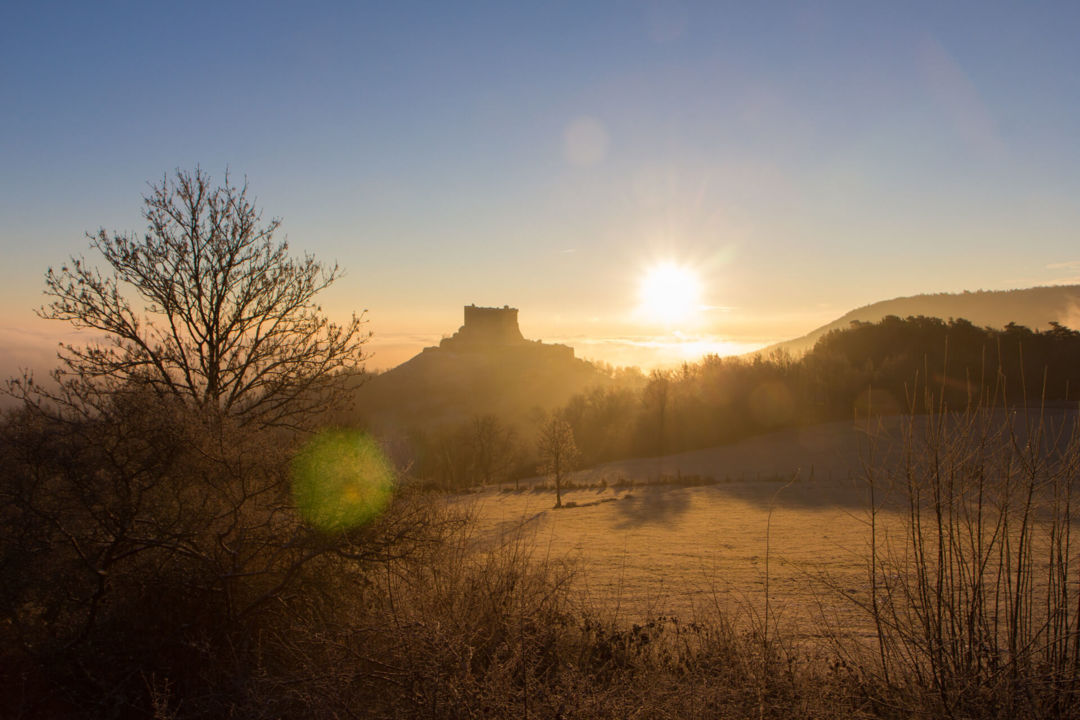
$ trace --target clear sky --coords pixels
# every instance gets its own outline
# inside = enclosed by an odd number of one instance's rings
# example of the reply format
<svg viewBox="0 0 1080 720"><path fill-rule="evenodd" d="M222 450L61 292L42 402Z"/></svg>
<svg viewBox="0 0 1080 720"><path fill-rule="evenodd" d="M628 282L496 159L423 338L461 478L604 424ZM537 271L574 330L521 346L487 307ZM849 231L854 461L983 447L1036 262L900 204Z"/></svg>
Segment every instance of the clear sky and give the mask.
<svg viewBox="0 0 1080 720"><path fill-rule="evenodd" d="M739 350L804 333L862 304L922 292L998 289L1077 281L1080 266L1080 3L492 2L488 3L54 2L34 0L0 7L0 366L38 363L63 329L33 318L46 268L86 249L85 230L141 230L140 203L149 182L178 167L246 175L267 216L279 217L293 247L343 264L349 274L324 300L332 315L368 308L378 367L393 364L458 327L464 304L517 306L525 336L573 343L581 356L645 364L710 350ZM643 277L663 263L684 268L701 289L693 313L661 318L638 311Z"/></svg>

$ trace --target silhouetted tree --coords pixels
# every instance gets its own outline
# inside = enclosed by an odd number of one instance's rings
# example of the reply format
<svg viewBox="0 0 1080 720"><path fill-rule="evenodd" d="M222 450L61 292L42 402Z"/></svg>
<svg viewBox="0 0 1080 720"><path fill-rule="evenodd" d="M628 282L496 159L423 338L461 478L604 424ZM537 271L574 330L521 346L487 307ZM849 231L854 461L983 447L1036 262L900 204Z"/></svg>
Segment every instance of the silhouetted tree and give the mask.
<svg viewBox="0 0 1080 720"><path fill-rule="evenodd" d="M46 275L46 294L52 301L38 312L42 317L68 321L78 328L104 333L104 339L84 347L63 344L55 377L60 387L50 398L69 407L99 406L118 389L144 385L159 397L172 396L191 408L236 417L244 424L263 426L302 422L342 396L336 383L361 366L363 345L369 334L363 331L362 314L341 325L328 321L313 298L342 275L337 265L325 266L309 255L293 257L286 241L275 239L280 220L264 223L245 186L236 187L226 174L224 185L215 188L207 175L197 168L194 173L179 171L152 188L142 207L148 229L141 235L100 232L87 235L106 266L103 271L79 256ZM12 389L24 397L43 390L23 382Z"/></svg>
<svg viewBox="0 0 1080 720"><path fill-rule="evenodd" d="M538 438L537 445L540 462L537 472L552 476L555 481L557 500L555 507L562 507L561 490L563 479L576 467L579 454L575 443L573 431L569 423L561 417L554 416L542 425Z"/></svg>
<svg viewBox="0 0 1080 720"><path fill-rule="evenodd" d="M104 334L86 347L63 346L55 388L17 378L8 389L24 403L0 422L0 627L0 655L41 670L42 684L76 703L82 716L152 715L145 679L166 677L189 715L211 717L228 715L241 685L270 650L272 633L283 664L294 617L316 607L325 610L352 602L353 591L338 579L362 575L364 565L428 540L433 516L424 504L397 503L377 524L329 533L308 526L294 509L289 470L297 427L316 425L346 372L359 368L365 336L358 316L342 326L329 322L313 299L340 275L337 266L325 267L311 257L292 258L285 242L273 239L279 222L262 225L245 187L214 186L199 170L167 179L145 199L144 214L149 226L143 237L99 233L90 239L106 263L101 271L80 258L46 276L46 292L53 300L40 314Z"/></svg>

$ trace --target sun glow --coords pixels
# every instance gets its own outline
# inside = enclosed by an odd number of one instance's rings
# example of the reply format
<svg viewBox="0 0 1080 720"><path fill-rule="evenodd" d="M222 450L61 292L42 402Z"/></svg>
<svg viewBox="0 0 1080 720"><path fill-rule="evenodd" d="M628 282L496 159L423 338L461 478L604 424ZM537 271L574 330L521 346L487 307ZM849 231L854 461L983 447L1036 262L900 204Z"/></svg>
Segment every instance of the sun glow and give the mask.
<svg viewBox="0 0 1080 720"><path fill-rule="evenodd" d="M696 320L701 310L701 283L696 273L690 269L672 262L664 262L653 266L645 274L639 287L639 312L646 319L668 325L683 325Z"/></svg>

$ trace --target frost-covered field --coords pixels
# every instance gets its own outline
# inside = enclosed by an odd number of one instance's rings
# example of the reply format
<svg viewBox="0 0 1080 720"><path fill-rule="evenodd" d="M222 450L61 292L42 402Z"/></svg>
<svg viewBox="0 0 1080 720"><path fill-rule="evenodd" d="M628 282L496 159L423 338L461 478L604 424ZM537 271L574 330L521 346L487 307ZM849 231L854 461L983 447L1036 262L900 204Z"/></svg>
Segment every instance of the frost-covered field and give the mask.
<svg viewBox="0 0 1080 720"><path fill-rule="evenodd" d="M620 461L578 473L570 481L579 487L563 492L564 509L554 509L555 493L538 479L522 485L520 491L485 490L458 499L473 505L481 547L522 538L536 558L571 562L577 570L575 593L585 605L617 612L628 623L661 614L693 619L715 610L760 623L766 607L766 584L770 617L805 637L832 632L870 636L874 630L867 613L858 606L869 601L870 516L868 510L869 473L873 475L877 506L887 508L876 515L879 557L887 559L890 573L906 573L912 550L903 488L904 447L920 448L918 439L929 427L925 418L890 417L868 429L851 423L836 423L775 433L727 446L657 458ZM1055 535L1052 494L1034 493L1030 527L1016 520L1019 506L1014 504L1009 542L1019 543L1018 532L1027 532L1028 561L1039 593L1047 587L1045 567ZM987 512L982 543L995 538L993 492L987 494L985 507L959 486L948 502L957 524L949 533L958 542L974 539L969 521ZM978 445L969 439L950 449L949 477L973 483L963 470ZM1014 424L1017 433L992 440L1027 448L1025 417L1000 415L1000 420ZM935 539L931 514L920 531L931 548ZM984 448L991 485L1002 471ZM1073 415L1049 416L1047 428L1073 421ZM1049 455L1063 440L1040 441ZM921 478L917 451L912 470ZM1080 533L1080 524L1073 518L1068 528ZM990 574L996 567L990 557L984 570ZM906 422L912 432L906 440L901 429ZM928 489L921 500L925 504L933 496ZM1023 479L1013 467L1014 483ZM959 429L959 416L948 421Z"/></svg>
<svg viewBox="0 0 1080 720"><path fill-rule="evenodd" d="M764 613L766 576L769 584L770 612L782 622L796 622L804 635L822 632L822 620L845 631L866 629L866 617L834 590L865 595L869 536L860 458L867 456L860 430L846 422L780 433L734 445L658 459L623 461L578 474L574 482L595 486L563 492L563 502L573 506L554 510L554 491L528 488L515 493L489 489L462 500L474 504L481 539L487 543L510 541L520 532L536 558L571 561L577 569L576 588L583 602L619 612L619 617L631 623L653 614L676 615L685 621L715 609L743 616ZM715 483L694 487L654 483L661 476L712 478ZM885 514L878 519L902 532L899 516ZM608 487L596 486L604 478Z"/></svg>
<svg viewBox="0 0 1080 720"><path fill-rule="evenodd" d="M798 620L804 632L813 633L823 609L832 620L838 615L847 627L860 616L849 603L840 600L823 581L826 577L843 589L861 591L867 584L866 562L868 531L861 511L847 506L812 506L784 500L785 493L795 495L800 488L782 488L779 483L742 484L688 488L652 487L623 491L572 491L563 498L579 506L553 510L554 492L484 493L474 497L484 540L513 539L518 527L537 558L569 559L577 565L577 585L584 602L615 610L630 622L655 613L690 619L702 611L719 608L732 613L763 612L767 558L771 611L788 620Z"/></svg>

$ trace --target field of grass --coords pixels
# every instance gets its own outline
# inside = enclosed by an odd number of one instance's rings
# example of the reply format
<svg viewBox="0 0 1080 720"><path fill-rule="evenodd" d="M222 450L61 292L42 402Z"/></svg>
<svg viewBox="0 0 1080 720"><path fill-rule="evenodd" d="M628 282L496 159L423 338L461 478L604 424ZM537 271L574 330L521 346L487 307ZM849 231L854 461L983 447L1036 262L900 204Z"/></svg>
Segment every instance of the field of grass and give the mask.
<svg viewBox="0 0 1080 720"><path fill-rule="evenodd" d="M807 488L772 482L742 482L701 487L648 486L629 490L577 490L564 494L564 500L578 505L555 510L553 491L510 493L488 492L472 497L484 536L490 543L514 534L520 526L536 554L573 561L577 568L577 584L584 602L616 610L621 618L633 623L655 614L691 619L704 611L718 608L732 614L763 611L768 550L769 598L780 619L798 620L803 632L814 632L823 610L832 622L850 628L866 619L826 589L825 576L849 591L862 592L868 583L866 560L869 539L867 526L858 509L842 505L822 507L799 502Z"/></svg>
<svg viewBox="0 0 1080 720"><path fill-rule="evenodd" d="M614 613L629 624L662 614L691 620L715 611L759 625L766 609L766 586L770 619L794 637L825 637L836 632L869 640L876 636L874 621L865 608L870 602L871 535L867 473L871 468L876 480L878 556L885 541L894 553L910 546L909 519L904 484L903 424L913 422L915 437L927 432L926 419L890 417L868 426L849 422L784 431L722 447L661 457L622 461L575 473L563 495L564 508L554 509L555 495L549 484L536 478L516 490L491 488L461 498L473 506L481 541L493 546L521 535L537 557L571 562L576 570L576 596L585 606ZM1034 523L1029 540L1037 557L1048 556L1051 524ZM1022 439L1025 429L1007 422Z"/></svg>
<svg viewBox="0 0 1080 720"><path fill-rule="evenodd" d="M869 635L873 628L865 614L835 592L836 588L860 597L867 593L869 533L860 466L861 431L851 423L835 423L808 429L787 431L730 446L659 458L624 461L577 473L571 482L581 487L563 492L564 508L554 509L555 491L535 480L518 491L488 489L461 499L473 505L482 541L493 545L522 533L538 556L572 562L576 569L577 596L587 605L615 612L628 623L662 614L690 620L713 610L758 621L765 608L766 576L772 617L803 635L815 635L831 627ZM885 513L878 522L900 522L900 515Z"/></svg>

